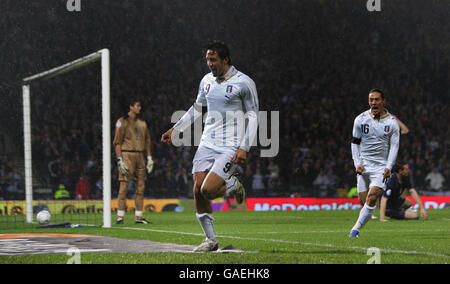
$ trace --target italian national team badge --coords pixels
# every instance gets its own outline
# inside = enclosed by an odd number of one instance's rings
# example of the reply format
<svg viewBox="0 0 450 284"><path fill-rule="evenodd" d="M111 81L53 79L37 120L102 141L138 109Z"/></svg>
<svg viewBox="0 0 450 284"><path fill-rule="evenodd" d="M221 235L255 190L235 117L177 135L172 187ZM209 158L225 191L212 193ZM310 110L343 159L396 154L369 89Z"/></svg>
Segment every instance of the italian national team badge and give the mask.
<svg viewBox="0 0 450 284"><path fill-rule="evenodd" d="M232 93L233 86L231 85L227 85L226 90L227 93Z"/></svg>
<svg viewBox="0 0 450 284"><path fill-rule="evenodd" d="M388 125L384 127L384 131L385 133L389 133L390 131L390 126Z"/></svg>

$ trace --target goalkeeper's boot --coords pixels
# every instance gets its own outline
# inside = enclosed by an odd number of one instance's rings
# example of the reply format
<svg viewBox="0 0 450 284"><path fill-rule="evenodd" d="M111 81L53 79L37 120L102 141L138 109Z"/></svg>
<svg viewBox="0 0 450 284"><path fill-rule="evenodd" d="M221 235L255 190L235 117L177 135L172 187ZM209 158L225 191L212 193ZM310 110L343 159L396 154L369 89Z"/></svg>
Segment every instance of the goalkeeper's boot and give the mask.
<svg viewBox="0 0 450 284"><path fill-rule="evenodd" d="M205 240L197 247L192 251L195 252L209 252L218 250L218 244L217 240L209 239L210 238L205 238Z"/></svg>
<svg viewBox="0 0 450 284"><path fill-rule="evenodd" d="M135 224L151 224L153 223L149 221L144 218L140 218L142 219L137 219L135 220Z"/></svg>
<svg viewBox="0 0 450 284"><path fill-rule="evenodd" d="M237 179L238 184L236 189L233 193L235 197L237 204L242 204L245 199L245 191L241 177L239 173L236 173L232 175Z"/></svg>
<svg viewBox="0 0 450 284"><path fill-rule="evenodd" d="M352 230L349 235L350 238L359 238L360 234L361 233L357 230Z"/></svg>
<svg viewBox="0 0 450 284"><path fill-rule="evenodd" d="M121 217L119 217L116 221L115 225L116 224L124 224L124 219Z"/></svg>

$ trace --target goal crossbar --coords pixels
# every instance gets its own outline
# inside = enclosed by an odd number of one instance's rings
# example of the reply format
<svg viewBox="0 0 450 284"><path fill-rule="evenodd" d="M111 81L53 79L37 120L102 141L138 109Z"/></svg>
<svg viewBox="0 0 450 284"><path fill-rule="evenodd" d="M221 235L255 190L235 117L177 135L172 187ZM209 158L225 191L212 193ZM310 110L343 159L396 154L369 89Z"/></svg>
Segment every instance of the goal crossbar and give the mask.
<svg viewBox="0 0 450 284"><path fill-rule="evenodd" d="M23 109L24 141L25 175L26 222L30 223L33 222L33 213L32 166L31 133L30 85L33 81L49 79L74 70L97 61L101 60L102 108L102 127L103 185L103 227L111 228L111 147L110 142L111 138L110 123L110 53L108 49L102 49L98 51L65 64L25 78L22 81Z"/></svg>

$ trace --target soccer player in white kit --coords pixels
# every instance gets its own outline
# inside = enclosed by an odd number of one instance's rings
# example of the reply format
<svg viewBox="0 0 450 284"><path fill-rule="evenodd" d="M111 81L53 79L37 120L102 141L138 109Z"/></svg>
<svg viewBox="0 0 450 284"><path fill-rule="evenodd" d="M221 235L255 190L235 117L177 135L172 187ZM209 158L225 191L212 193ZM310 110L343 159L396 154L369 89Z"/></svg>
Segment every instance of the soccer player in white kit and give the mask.
<svg viewBox="0 0 450 284"><path fill-rule="evenodd" d="M359 237L361 228L370 220L373 215L378 200L382 193L386 188L386 183L390 176L392 168L395 163L397 156L399 147L400 129L398 122L385 108L386 100L383 91L378 89L374 89L369 92L369 105L370 109L358 115L354 121L353 132L353 139L351 145L352 156L357 176L357 183L358 195L360 202L364 205L360 212L358 220L350 232L349 237Z"/></svg>
<svg viewBox="0 0 450 284"><path fill-rule="evenodd" d="M207 107L207 115L201 140L193 161L194 193L196 216L204 232L206 237L202 244L193 250L197 252L205 252L217 250L218 246L214 226L210 200L229 194L234 194L238 204L242 203L245 197L245 191L240 180L233 172L239 163L244 162L257 133L259 103L255 83L251 78L236 69L231 63L231 59L228 48L225 44L218 42L213 42L206 47L206 62L211 72L205 75L201 81L196 101L184 116L170 129L162 135L161 142L171 143L172 131L176 130L181 132L191 125L195 119L201 115L201 107ZM247 126L244 118L248 119Z"/></svg>

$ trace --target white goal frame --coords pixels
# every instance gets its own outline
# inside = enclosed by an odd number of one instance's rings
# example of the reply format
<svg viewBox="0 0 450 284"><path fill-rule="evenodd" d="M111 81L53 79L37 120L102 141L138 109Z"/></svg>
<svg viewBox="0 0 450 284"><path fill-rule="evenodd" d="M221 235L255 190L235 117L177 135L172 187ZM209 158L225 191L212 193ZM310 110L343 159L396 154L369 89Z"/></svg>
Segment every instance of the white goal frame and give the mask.
<svg viewBox="0 0 450 284"><path fill-rule="evenodd" d="M105 48L98 51L65 64L23 79L22 81L23 113L24 143L25 177L26 223L33 223L33 206L32 163L31 131L30 84L34 81L48 79L79 68L83 66L101 60L102 108L102 128L103 184L103 228L111 228L111 150L110 111L110 54L109 50Z"/></svg>

